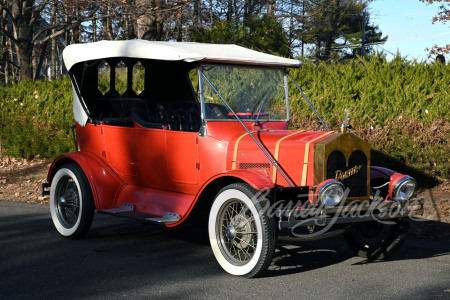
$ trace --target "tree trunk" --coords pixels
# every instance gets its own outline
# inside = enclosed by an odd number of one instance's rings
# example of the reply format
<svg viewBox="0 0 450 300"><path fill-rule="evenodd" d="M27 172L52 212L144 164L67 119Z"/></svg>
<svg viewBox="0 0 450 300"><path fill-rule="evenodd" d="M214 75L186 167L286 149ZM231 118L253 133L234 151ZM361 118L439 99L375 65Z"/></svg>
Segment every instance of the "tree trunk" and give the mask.
<svg viewBox="0 0 450 300"><path fill-rule="evenodd" d="M248 21L249 13L249 8L250 4L249 1L251 0L244 0L244 6L243 11L244 23L247 19Z"/></svg>
<svg viewBox="0 0 450 300"><path fill-rule="evenodd" d="M193 25L194 29L197 29L199 27L200 11L200 0L194 0L194 8Z"/></svg>
<svg viewBox="0 0 450 300"><path fill-rule="evenodd" d="M331 27L329 31L327 33L325 41L326 42L325 47L325 59L329 59L331 55L332 48L334 40L335 37L340 24L341 12L342 7L341 6L341 1L339 0L335 0L334 4L335 6L334 12L332 17L331 18Z"/></svg>
<svg viewBox="0 0 450 300"><path fill-rule="evenodd" d="M51 39L51 78L49 79L56 79L57 74L56 73L56 38L52 38L54 39ZM54 33L56 29L52 29L52 33Z"/></svg>
<svg viewBox="0 0 450 300"><path fill-rule="evenodd" d="M157 30L157 25L155 11L156 10L152 10L151 13L142 14L137 17L136 24L136 34L139 39L152 40L156 40L158 35ZM155 8L156 4L153 0L135 0L136 5L148 8Z"/></svg>
<svg viewBox="0 0 450 300"><path fill-rule="evenodd" d="M21 43L17 43L16 46L18 59L18 63L20 67L19 74L19 80L21 81L27 79L33 79L32 68L32 44L28 41L22 41Z"/></svg>
<svg viewBox="0 0 450 300"><path fill-rule="evenodd" d="M7 43L8 41L6 34L2 34L2 43L1 41L2 48L3 67L4 75L4 81L5 85L9 85L9 66L8 68L9 62L8 64L9 55ZM8 31L8 27L6 15L6 11L3 11L0 24L2 31L3 29L6 33Z"/></svg>
<svg viewBox="0 0 450 300"><path fill-rule="evenodd" d="M12 1L11 8L13 28L17 53L19 68L20 66L19 76L19 80L29 79L33 79L32 68L32 53L33 45L31 42L33 31L31 20L34 1L30 0L26 0L24 1Z"/></svg>
<svg viewBox="0 0 450 300"><path fill-rule="evenodd" d="M42 50L40 55L37 67L35 71L34 80L38 79L40 74L40 71L42 67L44 60L47 47L48 43L48 41L44 42L44 43L42 47Z"/></svg>
<svg viewBox="0 0 450 300"><path fill-rule="evenodd" d="M210 5L209 9L210 19L210 26L212 27L214 25L214 21L213 6L213 1L211 0L209 0L209 5Z"/></svg>
<svg viewBox="0 0 450 300"><path fill-rule="evenodd" d="M180 8L177 20L176 31L176 41L181 42L182 40L182 27L183 12Z"/></svg>
<svg viewBox="0 0 450 300"><path fill-rule="evenodd" d="M268 3L267 15L272 16L274 16L275 12L275 2L277 1L273 0L269 0Z"/></svg>
<svg viewBox="0 0 450 300"><path fill-rule="evenodd" d="M97 40L97 25L96 23L97 21L94 17L93 24L93 42L96 42Z"/></svg>
<svg viewBox="0 0 450 300"><path fill-rule="evenodd" d="M228 0L228 4L227 17L227 21L231 21L231 20L233 16L233 0Z"/></svg>

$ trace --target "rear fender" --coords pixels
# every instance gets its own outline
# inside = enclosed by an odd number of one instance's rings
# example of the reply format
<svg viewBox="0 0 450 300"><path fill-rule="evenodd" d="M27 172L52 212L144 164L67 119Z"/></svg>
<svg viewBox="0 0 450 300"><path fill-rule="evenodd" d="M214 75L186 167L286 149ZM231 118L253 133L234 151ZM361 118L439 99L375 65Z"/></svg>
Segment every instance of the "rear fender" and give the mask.
<svg viewBox="0 0 450 300"><path fill-rule="evenodd" d="M55 174L61 166L67 163L76 163L82 168L90 184L97 210L102 210L115 207L115 202L117 196L124 186L125 184L104 162L95 155L84 152L74 152L57 157L50 167L47 177L47 180L50 184Z"/></svg>

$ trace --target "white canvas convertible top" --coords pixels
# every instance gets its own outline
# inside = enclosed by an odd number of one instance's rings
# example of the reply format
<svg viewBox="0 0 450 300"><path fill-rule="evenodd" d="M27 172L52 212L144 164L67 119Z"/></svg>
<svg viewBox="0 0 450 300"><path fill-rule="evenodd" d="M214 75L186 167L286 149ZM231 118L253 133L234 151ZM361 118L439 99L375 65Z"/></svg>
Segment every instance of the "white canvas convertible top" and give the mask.
<svg viewBox="0 0 450 300"><path fill-rule="evenodd" d="M211 44L184 42L166 42L139 40L116 41L103 41L85 44L75 44L67 46L62 53L67 70L70 70L76 63L99 59L121 57L150 59L157 60L194 62L223 63L238 65L246 65L276 67L299 67L302 63L297 60L284 58L259 52L235 45L227 44ZM73 107L74 117L77 123L84 127L87 122L88 117L79 99L75 86L73 86ZM73 85L77 83L72 82Z"/></svg>
<svg viewBox="0 0 450 300"><path fill-rule="evenodd" d="M116 41L103 41L85 44L75 44L67 46L64 50L63 54L64 62L69 71L74 64L85 61L105 58L118 57L141 58L148 59L172 61L226 63L237 64L258 65L274 67L299 67L302 63L297 60L284 58L248 49L240 46L229 44L211 44L187 42L173 42L151 41L142 40L134 39L136 40Z"/></svg>

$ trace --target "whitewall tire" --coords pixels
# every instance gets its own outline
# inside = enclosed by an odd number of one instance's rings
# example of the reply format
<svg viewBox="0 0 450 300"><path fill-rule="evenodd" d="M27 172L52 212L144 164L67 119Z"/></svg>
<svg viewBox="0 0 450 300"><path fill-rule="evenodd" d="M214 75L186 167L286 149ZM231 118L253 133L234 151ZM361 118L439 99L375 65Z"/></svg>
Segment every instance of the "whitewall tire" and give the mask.
<svg viewBox="0 0 450 300"><path fill-rule="evenodd" d="M265 213L264 206L260 199L256 199L254 190L246 184L237 183L229 185L220 191L214 201L211 208L208 224L209 238L213 252L218 262L224 270L233 275L252 277L260 275L267 269L271 262L275 250L276 242L276 229L273 217L268 217Z"/></svg>
<svg viewBox="0 0 450 300"><path fill-rule="evenodd" d="M62 236L73 239L79 238L86 234L89 229L92 222L95 207L91 190L89 183L82 169L77 164L65 164L58 169L53 178L51 183L50 200L50 210L53 222L57 230Z"/></svg>

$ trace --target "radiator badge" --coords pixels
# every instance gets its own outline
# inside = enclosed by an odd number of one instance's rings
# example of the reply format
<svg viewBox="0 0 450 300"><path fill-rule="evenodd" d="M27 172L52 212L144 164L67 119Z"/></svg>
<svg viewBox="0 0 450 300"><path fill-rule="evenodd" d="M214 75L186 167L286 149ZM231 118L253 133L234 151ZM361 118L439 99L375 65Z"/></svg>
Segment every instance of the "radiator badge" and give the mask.
<svg viewBox="0 0 450 300"><path fill-rule="evenodd" d="M357 165L348 170L344 172L343 172L340 170L336 170L335 173L336 174L335 179L338 180L343 180L350 177L351 176L359 172L359 170L364 166L362 165Z"/></svg>

